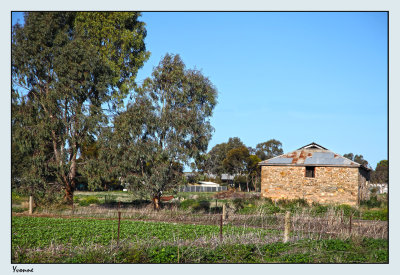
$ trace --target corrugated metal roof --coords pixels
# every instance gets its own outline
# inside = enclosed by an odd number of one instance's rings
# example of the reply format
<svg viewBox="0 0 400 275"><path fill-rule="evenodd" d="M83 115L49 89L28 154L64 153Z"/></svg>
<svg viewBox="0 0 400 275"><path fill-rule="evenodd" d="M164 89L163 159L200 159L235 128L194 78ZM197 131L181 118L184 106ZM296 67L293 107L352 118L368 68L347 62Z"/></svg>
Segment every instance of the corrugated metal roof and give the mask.
<svg viewBox="0 0 400 275"><path fill-rule="evenodd" d="M360 167L361 165L329 150L313 142L313 143L302 147L292 152L285 154L260 162L259 165L273 165L306 166L335 166L356 167Z"/></svg>
<svg viewBox="0 0 400 275"><path fill-rule="evenodd" d="M273 159L271 159L270 158L269 163L283 164L287 164L292 163L292 158L277 158Z"/></svg>

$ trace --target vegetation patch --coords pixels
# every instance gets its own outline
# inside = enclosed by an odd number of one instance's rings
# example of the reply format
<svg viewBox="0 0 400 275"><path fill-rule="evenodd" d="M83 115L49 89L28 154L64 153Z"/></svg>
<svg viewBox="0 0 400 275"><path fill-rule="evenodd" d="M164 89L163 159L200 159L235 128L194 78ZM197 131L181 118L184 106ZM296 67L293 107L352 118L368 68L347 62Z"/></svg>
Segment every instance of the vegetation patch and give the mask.
<svg viewBox="0 0 400 275"><path fill-rule="evenodd" d="M147 242L143 243L124 242L117 246L113 243L109 245L70 246L72 245L58 246L51 245L41 249L23 249L18 247L13 250L12 263L19 263L388 263L388 249L387 240L366 238L359 240L319 240L315 241L305 240L290 243L246 244L228 244L222 243L214 245L203 246L160 244Z"/></svg>

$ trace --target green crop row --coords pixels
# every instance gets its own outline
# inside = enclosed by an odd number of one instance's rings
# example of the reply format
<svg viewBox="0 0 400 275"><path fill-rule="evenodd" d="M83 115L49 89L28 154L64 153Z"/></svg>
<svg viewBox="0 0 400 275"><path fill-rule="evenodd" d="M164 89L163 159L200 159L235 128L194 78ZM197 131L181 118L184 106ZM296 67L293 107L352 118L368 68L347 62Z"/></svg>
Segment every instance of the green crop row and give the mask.
<svg viewBox="0 0 400 275"><path fill-rule="evenodd" d="M28 248L45 247L51 244L68 244L73 245L94 244L109 245L112 241L117 239L118 224L117 220L72 219L35 217L12 217L12 247L24 247ZM175 239L194 240L203 237L219 236L219 227L216 225L206 225L176 224L157 222L149 222L122 220L120 226L120 239L129 240L151 239L164 240L166 241ZM223 228L223 235L238 235L252 233L256 233L262 236L269 234L266 230L250 228L245 228L226 225Z"/></svg>

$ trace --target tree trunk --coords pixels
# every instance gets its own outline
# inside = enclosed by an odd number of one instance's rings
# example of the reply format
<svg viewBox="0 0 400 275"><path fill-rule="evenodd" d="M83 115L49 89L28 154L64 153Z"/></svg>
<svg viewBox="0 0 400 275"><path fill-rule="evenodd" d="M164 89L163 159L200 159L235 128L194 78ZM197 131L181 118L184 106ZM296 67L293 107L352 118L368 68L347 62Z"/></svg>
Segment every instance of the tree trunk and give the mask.
<svg viewBox="0 0 400 275"><path fill-rule="evenodd" d="M155 196L152 198L154 209L154 210L158 210L156 211L160 210L160 196Z"/></svg>
<svg viewBox="0 0 400 275"><path fill-rule="evenodd" d="M74 190L73 186L71 182L65 182L65 189L64 200L67 204L71 204L72 206L73 200L73 194Z"/></svg>
<svg viewBox="0 0 400 275"><path fill-rule="evenodd" d="M74 153L71 158L71 166L69 174L68 172L68 177L64 180L66 180L65 185L66 185L65 192L65 196L64 198L67 203L72 205L74 202L75 181L76 173L76 153Z"/></svg>
<svg viewBox="0 0 400 275"><path fill-rule="evenodd" d="M68 204L73 204L73 194L75 190L75 180L77 167L76 166L76 153L72 156L71 161L71 166L70 171L67 177L64 177L65 191L64 201Z"/></svg>

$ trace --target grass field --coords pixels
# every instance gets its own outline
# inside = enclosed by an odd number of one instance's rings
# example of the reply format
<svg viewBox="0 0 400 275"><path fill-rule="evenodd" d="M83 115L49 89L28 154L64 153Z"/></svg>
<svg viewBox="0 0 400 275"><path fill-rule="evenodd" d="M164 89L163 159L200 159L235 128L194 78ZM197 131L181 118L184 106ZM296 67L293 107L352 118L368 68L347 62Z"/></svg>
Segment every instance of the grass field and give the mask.
<svg viewBox="0 0 400 275"><path fill-rule="evenodd" d="M388 245L386 239L358 238L339 239L301 240L286 243L282 243L278 232L260 229L229 226L225 226L223 232L223 241L219 239L219 226L205 225L177 224L153 222L127 221L122 220L120 230L120 241L117 245L117 221L111 220L29 217L13 217L12 224L12 263L19 263L195 263L266 263L270 262L293 263L386 263L388 259Z"/></svg>
<svg viewBox="0 0 400 275"><path fill-rule="evenodd" d="M359 207L353 207L346 205L331 205L309 204L303 200L284 200L274 201L258 197L256 193L235 193L233 197L216 198L215 193L179 193L174 195L175 199L166 203L160 211L154 211L150 200L137 197L129 192L113 191L115 192L75 192L73 209L70 205L44 205L36 207L32 216L27 213L27 197L12 192L12 263L271 263L388 263L388 253L387 200L383 197L368 201ZM282 243L286 211L291 212L289 242ZM222 227L222 240L220 236L220 220L222 211L224 205L227 215ZM120 233L118 238L118 212L121 213Z"/></svg>

